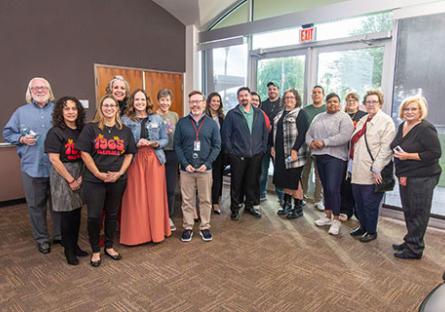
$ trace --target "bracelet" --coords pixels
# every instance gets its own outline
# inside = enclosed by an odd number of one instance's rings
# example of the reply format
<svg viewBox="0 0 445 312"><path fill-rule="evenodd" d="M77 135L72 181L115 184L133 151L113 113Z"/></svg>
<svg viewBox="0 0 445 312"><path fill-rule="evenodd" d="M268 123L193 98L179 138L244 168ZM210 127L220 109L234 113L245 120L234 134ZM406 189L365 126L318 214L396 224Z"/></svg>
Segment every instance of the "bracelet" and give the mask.
<svg viewBox="0 0 445 312"><path fill-rule="evenodd" d="M76 180L77 179L74 179L70 182L68 182L69 185L75 182Z"/></svg>

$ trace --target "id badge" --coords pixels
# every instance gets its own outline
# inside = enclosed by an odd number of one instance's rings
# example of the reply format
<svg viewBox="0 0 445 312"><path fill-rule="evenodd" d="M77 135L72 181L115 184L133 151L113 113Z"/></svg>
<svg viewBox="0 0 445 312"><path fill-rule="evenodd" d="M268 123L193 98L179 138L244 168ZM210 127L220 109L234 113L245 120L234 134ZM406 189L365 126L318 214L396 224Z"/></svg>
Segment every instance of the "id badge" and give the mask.
<svg viewBox="0 0 445 312"><path fill-rule="evenodd" d="M200 150L201 144L200 146L200 141L194 141L194 151L199 152Z"/></svg>

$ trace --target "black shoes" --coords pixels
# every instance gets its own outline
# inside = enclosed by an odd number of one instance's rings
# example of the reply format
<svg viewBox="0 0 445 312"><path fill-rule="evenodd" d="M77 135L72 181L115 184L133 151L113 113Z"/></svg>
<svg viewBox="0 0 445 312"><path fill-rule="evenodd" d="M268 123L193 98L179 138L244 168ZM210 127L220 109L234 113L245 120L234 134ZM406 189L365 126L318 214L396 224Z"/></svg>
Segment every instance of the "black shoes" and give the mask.
<svg viewBox="0 0 445 312"><path fill-rule="evenodd" d="M118 261L122 259L122 258L121 254L117 253L114 255L113 255L109 253L108 252L106 248L104 251L105 255L106 255L112 259L116 261Z"/></svg>
<svg viewBox="0 0 445 312"><path fill-rule="evenodd" d="M372 234L366 233L362 235L359 239L360 242L365 243L370 242L376 239L377 237L377 233Z"/></svg>
<svg viewBox="0 0 445 312"><path fill-rule="evenodd" d="M99 260L93 261L91 257L90 261L90 265L94 267L98 267L101 265L101 261L100 257Z"/></svg>
<svg viewBox="0 0 445 312"><path fill-rule="evenodd" d="M58 244L63 247L64 245L63 241L61 240L63 239L53 239L52 243L54 244L52 245Z"/></svg>
<svg viewBox="0 0 445 312"><path fill-rule="evenodd" d="M284 197L284 201L282 207L277 211L277 215L282 216L286 215L290 212L291 208L291 196L287 194L285 194Z"/></svg>
<svg viewBox="0 0 445 312"><path fill-rule="evenodd" d="M359 237L364 235L366 232L365 230L360 227L358 227L356 228L350 232L350 234L352 237L359 238Z"/></svg>
<svg viewBox="0 0 445 312"><path fill-rule="evenodd" d="M79 261L77 257L74 253L69 251L65 248L64 253L68 264L71 265L78 265L79 263Z"/></svg>
<svg viewBox="0 0 445 312"><path fill-rule="evenodd" d="M303 209L302 200L299 200L294 198L294 205L287 215L287 219L294 219L299 218L303 216Z"/></svg>
<svg viewBox="0 0 445 312"><path fill-rule="evenodd" d="M261 212L259 209L259 208L252 207L248 209L246 209L250 214L256 218L258 218L258 219L262 217Z"/></svg>
<svg viewBox="0 0 445 312"><path fill-rule="evenodd" d="M402 251L406 248L406 244L404 243L400 243L402 244L392 244L392 248L396 251Z"/></svg>
<svg viewBox="0 0 445 312"><path fill-rule="evenodd" d="M403 250L395 252L394 255L396 257L400 259L417 259L417 260L422 258L422 253L418 254L417 254L412 251L407 247L406 246Z"/></svg>
<svg viewBox="0 0 445 312"><path fill-rule="evenodd" d="M239 221L240 219L240 212L238 211L232 211L231 215L231 219L235 221Z"/></svg>
<svg viewBox="0 0 445 312"><path fill-rule="evenodd" d="M49 242L44 242L40 243L37 243L39 252L43 253L41 254L46 254L50 253L51 250L51 246Z"/></svg>
<svg viewBox="0 0 445 312"><path fill-rule="evenodd" d="M88 252L87 252L83 250L77 245L75 249L75 255L79 257L85 257L89 255Z"/></svg>

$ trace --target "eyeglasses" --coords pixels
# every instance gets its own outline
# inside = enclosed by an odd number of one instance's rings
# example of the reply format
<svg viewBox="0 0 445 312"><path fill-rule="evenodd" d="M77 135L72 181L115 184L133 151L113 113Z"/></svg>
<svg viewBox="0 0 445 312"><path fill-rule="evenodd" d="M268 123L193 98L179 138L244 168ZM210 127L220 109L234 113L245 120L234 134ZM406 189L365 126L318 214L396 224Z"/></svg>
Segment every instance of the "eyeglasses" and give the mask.
<svg viewBox="0 0 445 312"><path fill-rule="evenodd" d="M194 101L189 101L189 104L194 105L195 104L199 104L203 101L201 100L192 100Z"/></svg>
<svg viewBox="0 0 445 312"><path fill-rule="evenodd" d="M103 104L102 107L105 108L114 108L118 106L114 104L113 104Z"/></svg>
<svg viewBox="0 0 445 312"><path fill-rule="evenodd" d="M285 96L284 99L296 99L295 96Z"/></svg>
<svg viewBox="0 0 445 312"><path fill-rule="evenodd" d="M31 87L32 92L33 91L42 90L46 90L50 89L46 86L33 86L35 87Z"/></svg>
<svg viewBox="0 0 445 312"><path fill-rule="evenodd" d="M401 109L405 112L414 112L418 110L418 108L416 107L408 108L409 107Z"/></svg>
<svg viewBox="0 0 445 312"><path fill-rule="evenodd" d="M379 101L366 101L365 103L366 105L370 104L375 105L379 104Z"/></svg>

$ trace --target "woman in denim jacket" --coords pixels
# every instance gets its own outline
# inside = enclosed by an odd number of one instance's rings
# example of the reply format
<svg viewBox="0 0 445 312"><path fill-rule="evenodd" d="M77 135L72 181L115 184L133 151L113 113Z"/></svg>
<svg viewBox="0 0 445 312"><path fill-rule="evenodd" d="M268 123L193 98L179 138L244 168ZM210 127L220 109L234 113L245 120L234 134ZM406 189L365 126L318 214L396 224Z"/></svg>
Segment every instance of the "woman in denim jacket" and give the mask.
<svg viewBox="0 0 445 312"><path fill-rule="evenodd" d="M128 171L128 183L123 198L121 213L121 228L120 243L127 245L136 245L148 242L160 242L171 235L169 220L165 175L165 155L162 149L168 142L166 129L162 119L159 115L153 114L152 110L153 106L149 98L142 89L138 89L131 95L126 113L122 120L125 125L130 128L137 144L138 152Z"/></svg>

